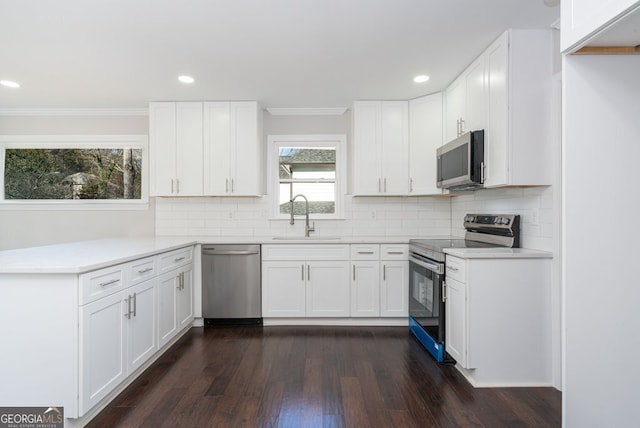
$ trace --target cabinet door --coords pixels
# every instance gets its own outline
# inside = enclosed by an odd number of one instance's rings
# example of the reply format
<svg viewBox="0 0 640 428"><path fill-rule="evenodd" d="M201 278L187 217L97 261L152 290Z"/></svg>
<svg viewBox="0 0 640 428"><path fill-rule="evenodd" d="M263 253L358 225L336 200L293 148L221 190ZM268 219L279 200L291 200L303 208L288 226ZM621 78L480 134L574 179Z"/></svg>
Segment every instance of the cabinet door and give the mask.
<svg viewBox="0 0 640 428"><path fill-rule="evenodd" d="M382 177L380 157L380 134L381 130L380 115L380 101L359 101L354 103L353 112L353 140L352 173L351 177L352 185L352 193L358 195L379 195L382 190Z"/></svg>
<svg viewBox="0 0 640 428"><path fill-rule="evenodd" d="M468 332L467 325L466 285L447 276L445 293L446 297L445 310L446 308L445 327L446 336L445 345L446 351L454 358L461 367L468 368L467 359L467 336Z"/></svg>
<svg viewBox="0 0 640 428"><path fill-rule="evenodd" d="M350 294L349 269L349 262L345 261L315 261L307 263L306 317L348 317L350 311L349 298Z"/></svg>
<svg viewBox="0 0 640 428"><path fill-rule="evenodd" d="M485 77L486 78L485 66L487 58L483 55L471 64L466 74L466 113L464 119L463 132L485 129L486 124L487 102Z"/></svg>
<svg viewBox="0 0 640 428"><path fill-rule="evenodd" d="M611 21L624 15L629 11L637 8L640 4L639 0L565 0L561 2L561 50L565 51L607 26Z"/></svg>
<svg viewBox="0 0 640 428"><path fill-rule="evenodd" d="M461 126L459 122L465 115L465 107L466 103L465 99L466 95L466 75L461 75L447 87L445 94L445 101L446 105L445 116L445 142L451 141L460 135Z"/></svg>
<svg viewBox="0 0 640 428"><path fill-rule="evenodd" d="M358 261L352 262L351 273L351 298L350 303L351 309L350 313L351 317L376 317L380 316L380 261Z"/></svg>
<svg viewBox="0 0 640 428"><path fill-rule="evenodd" d="M262 176L263 170L263 148L261 132L261 114L257 102L250 101L246 102L231 102L231 131L233 146L231 150L232 158L231 163L231 182L230 191L235 195L259 195L264 193L263 187L264 181Z"/></svg>
<svg viewBox="0 0 640 428"><path fill-rule="evenodd" d="M182 196L203 196L203 107L201 102L180 102L176 104L176 135L177 145L175 154L177 169L177 181L174 188L175 194Z"/></svg>
<svg viewBox="0 0 640 428"><path fill-rule="evenodd" d="M487 75L489 115L487 129L485 136L485 186L490 187L509 184L508 169L509 162L508 155L509 106L508 99L509 66L508 65L509 33L505 32L498 40L491 45L486 54L487 60Z"/></svg>
<svg viewBox="0 0 640 428"><path fill-rule="evenodd" d="M126 298L130 299L127 305L131 312L126 322L127 330L127 372L129 375L150 358L157 351L156 316L156 279L152 279L130 288L125 291Z"/></svg>
<svg viewBox="0 0 640 428"><path fill-rule="evenodd" d="M305 281L306 275L304 262L278 261L262 261L262 311L263 317L305 317Z"/></svg>
<svg viewBox="0 0 640 428"><path fill-rule="evenodd" d="M382 279L380 289L381 294L380 301L380 316L385 317L408 317L408 285L409 261L381 261Z"/></svg>
<svg viewBox="0 0 640 428"><path fill-rule="evenodd" d="M193 297L193 268L191 264L181 270L179 274L178 283L180 286L177 293L177 310L176 308L178 332L179 331L191 324L194 318Z"/></svg>
<svg viewBox="0 0 640 428"><path fill-rule="evenodd" d="M203 147L205 167L204 168L204 193L207 195L225 195L230 193L230 187L232 154L231 137L231 108L229 102L206 102L204 105L204 142Z"/></svg>
<svg viewBox="0 0 640 428"><path fill-rule="evenodd" d="M122 291L80 307L80 371L81 375L80 396L80 414L84 414L112 391L119 384L127 377L127 370L125 361L125 321L126 307L123 296L126 291Z"/></svg>
<svg viewBox="0 0 640 428"><path fill-rule="evenodd" d="M381 147L380 158L382 174L382 181L381 185L383 193L389 195L406 195L408 192L408 156L409 152L408 133L408 101L383 101L381 104L381 132L380 141Z"/></svg>
<svg viewBox="0 0 640 428"><path fill-rule="evenodd" d="M443 144L443 117L442 94L438 93L409 101L409 194L414 195L439 194L443 192L436 187L437 175L437 159L436 150Z"/></svg>
<svg viewBox="0 0 640 428"><path fill-rule="evenodd" d="M176 168L176 104L172 102L153 102L149 104L150 171L150 196L171 196L177 175Z"/></svg>
<svg viewBox="0 0 640 428"><path fill-rule="evenodd" d="M172 271L158 277L157 292L158 306L158 345L160 349L173 338L178 331L177 321L176 304L177 294L179 285L178 278L176 271Z"/></svg>

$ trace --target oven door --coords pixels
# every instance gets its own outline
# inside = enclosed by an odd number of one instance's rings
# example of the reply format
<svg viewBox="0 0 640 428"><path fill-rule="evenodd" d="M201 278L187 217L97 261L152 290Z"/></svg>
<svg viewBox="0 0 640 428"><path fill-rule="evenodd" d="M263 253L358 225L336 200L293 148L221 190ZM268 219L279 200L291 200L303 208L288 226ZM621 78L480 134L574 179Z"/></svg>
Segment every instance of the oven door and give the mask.
<svg viewBox="0 0 640 428"><path fill-rule="evenodd" d="M409 314L418 325L435 341L443 344L445 339L445 318L444 303L441 298L444 275L444 264L429 259L415 253L411 253L409 259Z"/></svg>

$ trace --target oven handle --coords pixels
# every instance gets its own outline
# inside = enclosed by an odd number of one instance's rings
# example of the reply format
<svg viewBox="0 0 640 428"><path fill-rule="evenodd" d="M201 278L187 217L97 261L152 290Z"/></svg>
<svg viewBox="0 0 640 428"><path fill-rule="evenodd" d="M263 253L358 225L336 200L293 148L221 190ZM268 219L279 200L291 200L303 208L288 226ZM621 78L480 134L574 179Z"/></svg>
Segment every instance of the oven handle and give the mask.
<svg viewBox="0 0 640 428"><path fill-rule="evenodd" d="M419 255L414 253L409 253L409 261L417 265L425 268L428 270L438 274L444 274L444 265L440 263L430 261L430 260L426 259Z"/></svg>

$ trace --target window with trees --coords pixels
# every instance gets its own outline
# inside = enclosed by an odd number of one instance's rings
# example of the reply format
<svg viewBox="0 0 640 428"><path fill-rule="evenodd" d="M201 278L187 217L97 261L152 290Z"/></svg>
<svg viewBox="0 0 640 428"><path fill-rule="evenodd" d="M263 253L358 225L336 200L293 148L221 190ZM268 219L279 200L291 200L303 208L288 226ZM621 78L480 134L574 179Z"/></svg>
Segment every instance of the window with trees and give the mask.
<svg viewBox="0 0 640 428"><path fill-rule="evenodd" d="M49 203L62 205L119 204L146 203L148 199L146 187L147 141L146 136L1 136L0 141L0 157L2 202L6 205L16 204L21 205L32 203Z"/></svg>
<svg viewBox="0 0 640 428"><path fill-rule="evenodd" d="M273 198L273 218L289 218L292 207L295 215L304 215L306 208L305 199L299 198L292 205L291 201L294 196L301 194L308 198L309 213L315 218L340 218L342 214L342 198L344 194L344 163L346 138L342 135L285 135L281 136L269 136L269 174Z"/></svg>

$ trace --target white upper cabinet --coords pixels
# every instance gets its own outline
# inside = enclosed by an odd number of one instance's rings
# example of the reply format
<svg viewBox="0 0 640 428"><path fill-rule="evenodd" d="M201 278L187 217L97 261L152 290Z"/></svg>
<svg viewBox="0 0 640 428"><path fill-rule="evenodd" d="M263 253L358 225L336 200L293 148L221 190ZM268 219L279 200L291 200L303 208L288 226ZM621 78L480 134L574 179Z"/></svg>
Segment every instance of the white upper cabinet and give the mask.
<svg viewBox="0 0 640 428"><path fill-rule="evenodd" d="M261 132L262 114L257 102L151 102L149 108L150 120L151 196L241 196L260 195L264 193L263 166L263 153Z"/></svg>
<svg viewBox="0 0 640 428"><path fill-rule="evenodd" d="M355 101L353 111L353 149L351 178L353 195L407 195L408 188L408 101Z"/></svg>
<svg viewBox="0 0 640 428"><path fill-rule="evenodd" d="M210 195L237 196L260 195L264 193L264 181L262 176L263 150L261 134L261 112L257 102L250 101L246 102L204 102L204 195Z"/></svg>
<svg viewBox="0 0 640 428"><path fill-rule="evenodd" d="M553 136L551 131L552 91L552 49L553 45L551 30L509 30L501 35L483 54L487 67L487 78L488 100L487 104L488 120L485 130L485 187L541 185L550 185L552 181L551 143Z"/></svg>
<svg viewBox="0 0 640 428"><path fill-rule="evenodd" d="M484 187L550 185L552 181L550 154L551 129L552 89L552 50L553 46L551 30L509 30L504 33L477 58L446 90L446 113L445 124L448 142L463 132L484 129L485 161Z"/></svg>
<svg viewBox="0 0 640 428"><path fill-rule="evenodd" d="M561 4L561 50L565 52L573 50L588 42L602 31L614 26L632 12L640 11L640 1L636 0L563 0ZM626 34L619 33L615 36L619 40L625 40ZM637 38L637 29L633 35L633 31L629 26L631 39Z"/></svg>
<svg viewBox="0 0 640 428"><path fill-rule="evenodd" d="M478 58L457 78L449 86L446 91L446 116L445 128L446 142L451 141L466 132L476 130L483 129L486 122L486 108L485 108L487 96L486 79L486 64L483 58Z"/></svg>
<svg viewBox="0 0 640 428"><path fill-rule="evenodd" d="M151 186L150 191L151 196L195 196L202 195L203 188L202 177L203 166L202 155L202 124L203 118L202 103L194 102L152 102L149 107L150 137Z"/></svg>
<svg viewBox="0 0 640 428"><path fill-rule="evenodd" d="M436 151L443 143L443 98L441 92L409 101L409 195L418 195L441 194L442 190L436 187L437 172Z"/></svg>

